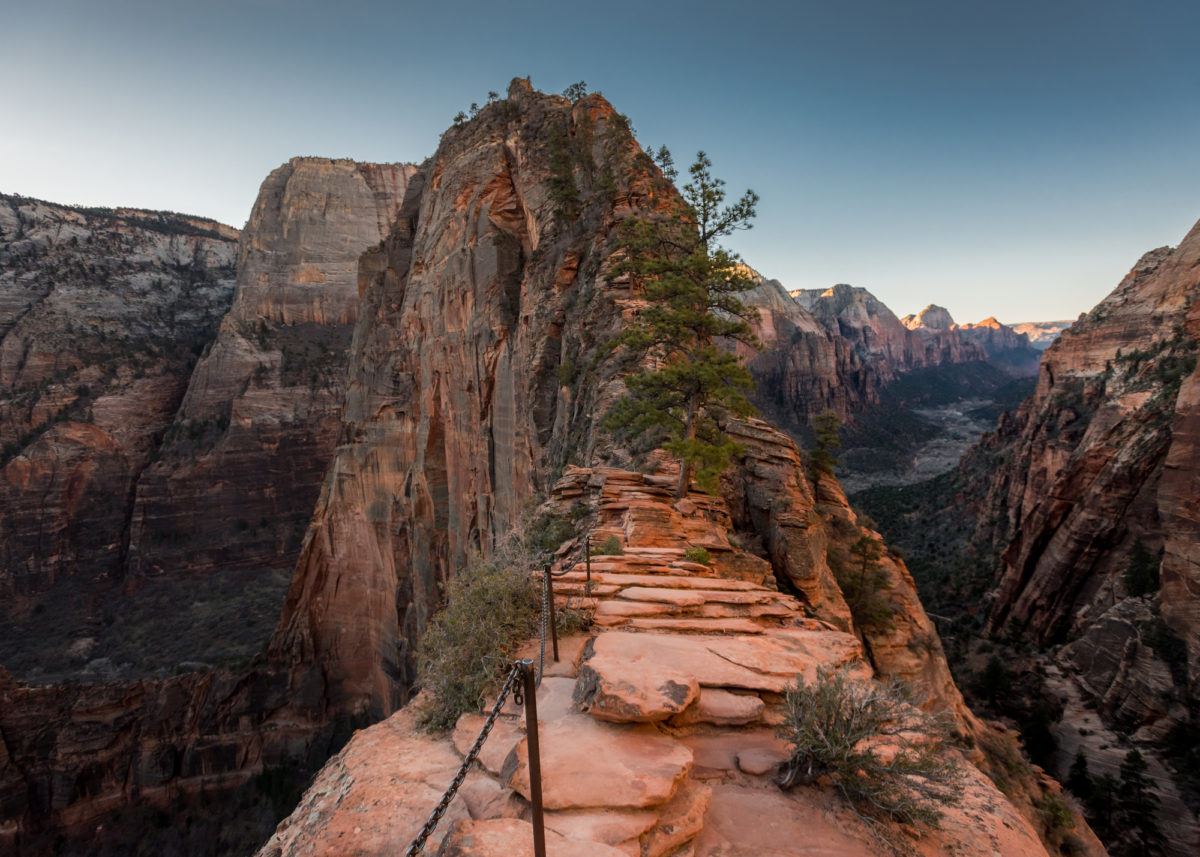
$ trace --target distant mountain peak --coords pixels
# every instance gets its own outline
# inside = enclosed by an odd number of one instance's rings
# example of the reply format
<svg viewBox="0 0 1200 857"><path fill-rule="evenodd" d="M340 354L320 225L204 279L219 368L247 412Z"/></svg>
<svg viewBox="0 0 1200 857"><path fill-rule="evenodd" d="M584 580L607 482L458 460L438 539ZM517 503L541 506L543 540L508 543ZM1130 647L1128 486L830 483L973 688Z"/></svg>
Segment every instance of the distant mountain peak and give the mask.
<svg viewBox="0 0 1200 857"><path fill-rule="evenodd" d="M929 304L918 313L905 316L901 321L905 326L911 330L921 329L941 331L952 329L955 325L954 319L946 308L933 304Z"/></svg>

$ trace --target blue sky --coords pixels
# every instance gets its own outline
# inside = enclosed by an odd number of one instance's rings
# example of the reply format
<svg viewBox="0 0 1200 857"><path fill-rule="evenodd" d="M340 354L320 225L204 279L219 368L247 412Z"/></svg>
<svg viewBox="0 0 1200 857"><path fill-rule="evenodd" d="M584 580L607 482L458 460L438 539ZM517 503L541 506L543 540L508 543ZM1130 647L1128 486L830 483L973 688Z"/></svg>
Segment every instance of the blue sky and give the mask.
<svg viewBox="0 0 1200 857"><path fill-rule="evenodd" d="M454 113L520 74L549 92L583 79L629 115L643 143L667 144L681 162L703 147L734 191L751 186L763 196L756 228L734 244L754 267L796 289L848 282L869 288L901 315L935 301L966 322L991 314L1008 321L1070 318L1099 301L1147 248L1176 243L1200 216L1200 4L1193 2L847 0L821 3L594 2L315 2L195 0L0 0L0 189L62 202L166 208L206 215L241 226L266 172L296 153L417 162L430 154Z"/></svg>

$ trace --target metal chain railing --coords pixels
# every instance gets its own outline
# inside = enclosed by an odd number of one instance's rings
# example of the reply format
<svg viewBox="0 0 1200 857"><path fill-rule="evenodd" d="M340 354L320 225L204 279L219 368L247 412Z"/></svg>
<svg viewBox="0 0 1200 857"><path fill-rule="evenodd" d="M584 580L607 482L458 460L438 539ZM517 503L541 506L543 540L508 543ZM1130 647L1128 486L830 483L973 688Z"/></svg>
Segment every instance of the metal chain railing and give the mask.
<svg viewBox="0 0 1200 857"><path fill-rule="evenodd" d="M404 853L404 857L415 857L421 853L428 838L434 832L462 784L488 737L500 713L507 698L522 679L527 662L517 661L513 665L475 741L465 757L454 778L433 810L417 835Z"/></svg>
<svg viewBox="0 0 1200 857"><path fill-rule="evenodd" d="M406 851L403 857L416 857L421 854L428 839L436 829L457 793L491 732L508 696L512 694L515 703L525 708L535 857L545 857L545 839L542 812L540 762L536 707L536 694L545 672L547 629L551 634L554 662L559 660L557 632L552 577L565 574L566 570L555 575L547 564L542 575L538 662L535 670L531 661L521 660L514 662L486 719L451 783Z"/></svg>

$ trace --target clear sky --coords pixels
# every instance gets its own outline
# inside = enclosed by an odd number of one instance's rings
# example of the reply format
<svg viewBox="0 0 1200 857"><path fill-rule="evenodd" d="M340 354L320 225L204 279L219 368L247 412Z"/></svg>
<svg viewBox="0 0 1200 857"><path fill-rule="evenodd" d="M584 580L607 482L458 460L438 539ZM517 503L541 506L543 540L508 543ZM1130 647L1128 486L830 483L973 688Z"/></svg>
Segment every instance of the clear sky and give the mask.
<svg viewBox="0 0 1200 857"><path fill-rule="evenodd" d="M243 224L263 176L293 154L313 154L385 161L421 161L455 113L520 74L549 92L584 79L630 117L643 144L667 144L681 162L704 147L734 191L751 186L763 196L756 228L734 243L750 264L794 289L846 282L867 287L901 315L935 301L966 322L993 314L1006 321L1072 318L1104 296L1147 248L1177 243L1200 215L1200 3L1091 0L853 0L797 2L520 2L290 2L282 0L0 0L0 190L70 203L167 208Z"/></svg>

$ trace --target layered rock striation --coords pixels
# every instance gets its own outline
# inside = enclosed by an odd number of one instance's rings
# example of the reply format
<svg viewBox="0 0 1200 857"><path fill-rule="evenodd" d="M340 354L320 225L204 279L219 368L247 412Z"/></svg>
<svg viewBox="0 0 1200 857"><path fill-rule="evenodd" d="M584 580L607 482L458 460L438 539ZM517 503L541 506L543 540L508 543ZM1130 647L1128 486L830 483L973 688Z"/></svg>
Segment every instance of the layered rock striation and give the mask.
<svg viewBox="0 0 1200 857"><path fill-rule="evenodd" d="M271 173L263 183L240 242L236 297L215 339L199 363L156 459L138 482L127 569L134 579L250 569L262 575L291 572L341 427L340 410L345 391L347 357L359 306L358 257L389 234L415 165L373 164L318 158L294 158Z"/></svg>
<svg viewBox="0 0 1200 857"><path fill-rule="evenodd" d="M120 575L124 564L134 488L153 455L184 394L193 365L228 308L232 297L237 231L210 220L160 212L77 208L0 194L0 509L0 613L27 608L30 599L64 577L102 578Z"/></svg>

